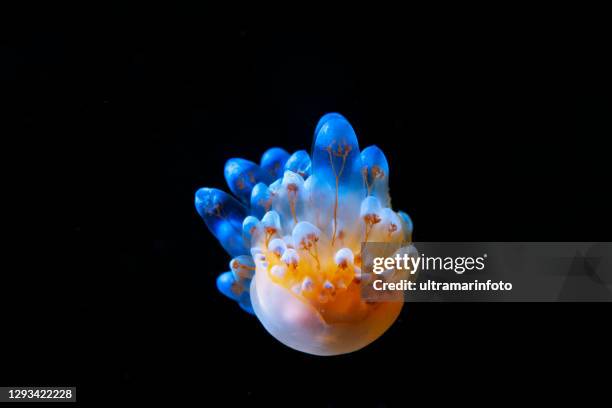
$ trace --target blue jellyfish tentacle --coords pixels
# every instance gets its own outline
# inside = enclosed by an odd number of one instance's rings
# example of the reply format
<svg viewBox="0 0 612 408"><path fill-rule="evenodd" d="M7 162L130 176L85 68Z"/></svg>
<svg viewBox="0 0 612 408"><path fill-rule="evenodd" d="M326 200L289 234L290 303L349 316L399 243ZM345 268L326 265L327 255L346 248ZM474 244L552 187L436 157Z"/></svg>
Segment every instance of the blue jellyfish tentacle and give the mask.
<svg viewBox="0 0 612 408"><path fill-rule="evenodd" d="M331 184L335 184L336 178L345 189L351 189L359 190L362 186L359 144L355 133L349 122L339 114L335 114L326 120L320 127L315 137L312 155L312 161L313 173L317 179L323 180Z"/></svg>
<svg viewBox="0 0 612 408"><path fill-rule="evenodd" d="M407 242L412 242L413 224L412 220L408 214L402 211L398 211L397 213L400 219L402 226L402 230L404 234L404 241Z"/></svg>
<svg viewBox="0 0 612 408"><path fill-rule="evenodd" d="M245 311L252 315L256 315L253 309L250 296L248 292L248 291L244 293L244 294L238 301L239 306Z"/></svg>
<svg viewBox="0 0 612 408"><path fill-rule="evenodd" d="M265 182L268 184L282 176L285 165L290 156L288 152L281 148L277 147L274 147L269 149L263 154L260 162L260 166L266 176Z"/></svg>
<svg viewBox="0 0 612 408"><path fill-rule="evenodd" d="M200 188L195 195L195 206L197 211L206 224L208 228L230 255L235 256L249 254L249 249L244 244L242 237L242 223L247 214L247 208L226 193L220 190L212 188Z"/></svg>
<svg viewBox="0 0 612 408"><path fill-rule="evenodd" d="M260 223L258 218L254 216L248 216L243 220L242 231L242 235L246 246L250 248L252 247L253 238L256 233L256 229L260 228Z"/></svg>
<svg viewBox="0 0 612 408"><path fill-rule="evenodd" d="M331 209L320 209L331 213L331 224L326 232L331 236L333 246L338 235L345 235L351 231L342 231L339 227L351 224L358 216L361 201L365 196L365 188L361 171L361 157L357 137L351 125L341 114L330 114L321 119L315 138L312 155L312 168L313 188L317 190L333 190L333 204Z"/></svg>
<svg viewBox="0 0 612 408"><path fill-rule="evenodd" d="M224 170L224 175L231 192L243 202L245 203L249 203L253 187L258 183L267 179L267 178L263 170L256 164L247 160L239 158L232 158L226 162Z"/></svg>
<svg viewBox="0 0 612 408"><path fill-rule="evenodd" d="M287 161L283 173L287 170L291 171L300 175L305 179L312 174L312 164L311 159L308 153L304 150L299 150L292 154ZM279 177L282 177L282 173Z"/></svg>
<svg viewBox="0 0 612 408"><path fill-rule="evenodd" d="M361 169L368 196L369 194L375 195L384 207L390 207L389 185L389 166L386 157L380 148L374 145L368 147L361 152L362 169Z"/></svg>
<svg viewBox="0 0 612 408"><path fill-rule="evenodd" d="M240 306L249 313L253 314L251 306L250 295L250 286L255 273L255 263L251 255L243 255L230 260L230 268L235 280L245 289L240 295L237 300Z"/></svg>
<svg viewBox="0 0 612 408"><path fill-rule="evenodd" d="M238 303L242 309L253 315L254 313L251 303L250 294L250 279L246 285L237 281L233 272L229 271L221 274L217 277L216 284L218 289L222 294Z"/></svg>
<svg viewBox="0 0 612 408"><path fill-rule="evenodd" d="M237 301L244 291L244 287L237 282L232 272L228 271L220 274L217 278L216 283L218 289L222 294L231 299Z"/></svg>
<svg viewBox="0 0 612 408"><path fill-rule="evenodd" d="M272 195L268 187L265 183L257 183L254 187L251 193L250 202L251 214L259 218L263 217L266 212L269 211L272 206Z"/></svg>
<svg viewBox="0 0 612 408"><path fill-rule="evenodd" d="M290 170L286 170L279 184L275 183L272 190L274 199L272 201L272 209L278 213L281 219L285 220L283 227L285 233L289 233L293 227L297 223L299 219L303 219L305 210L306 201L304 185L304 179L298 174Z"/></svg>
<svg viewBox="0 0 612 408"><path fill-rule="evenodd" d="M320 130L323 125L327 122L332 119L345 119L343 115L340 114L335 112L331 112L324 115L320 118L315 129L314 134L315 139L317 137L316 136Z"/></svg>
<svg viewBox="0 0 612 408"><path fill-rule="evenodd" d="M249 281L252 279L255 272L255 264L251 255L242 255L232 259L230 262L230 268L236 280L240 282L244 282Z"/></svg>

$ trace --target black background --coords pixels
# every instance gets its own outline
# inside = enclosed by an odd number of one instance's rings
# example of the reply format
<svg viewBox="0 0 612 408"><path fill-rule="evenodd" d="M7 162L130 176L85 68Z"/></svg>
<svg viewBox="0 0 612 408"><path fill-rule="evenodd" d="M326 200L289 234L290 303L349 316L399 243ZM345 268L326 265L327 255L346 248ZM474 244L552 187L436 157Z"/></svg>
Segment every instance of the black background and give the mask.
<svg viewBox="0 0 612 408"><path fill-rule="evenodd" d="M19 154L10 182L18 208L27 210L7 252L18 257L4 273L3 312L13 326L2 331L9 351L1 367L3 384L78 385L80 401L105 399L206 401L216 393L230 402L261 399L271 404L314 398L319 404L339 404L358 398L363 402L399 399L409 403L420 392L436 400L452 385L451 395L472 397L491 390L500 392L496 398L522 398L523 392L532 389L554 394L569 392L594 367L609 368L610 306L603 304L416 304L405 307L399 320L379 341L351 355L321 358L294 352L274 340L256 320L218 293L213 282L230 261L194 211L193 194L201 186L224 188L223 165L231 156L256 160L270 146L309 150L317 119L326 112L339 111L353 123L362 147L377 143L390 160L392 205L412 215L417 241L610 241L609 171L602 139L610 137L609 82L597 32L576 36L571 24L551 27L538 18L473 20L411 16L375 24L320 16L305 26L286 21L269 24L254 18L219 24L215 16L197 9L175 15L115 17L93 25L29 24L11 32L3 49L3 83L17 91L11 99L20 127L5 151Z"/></svg>

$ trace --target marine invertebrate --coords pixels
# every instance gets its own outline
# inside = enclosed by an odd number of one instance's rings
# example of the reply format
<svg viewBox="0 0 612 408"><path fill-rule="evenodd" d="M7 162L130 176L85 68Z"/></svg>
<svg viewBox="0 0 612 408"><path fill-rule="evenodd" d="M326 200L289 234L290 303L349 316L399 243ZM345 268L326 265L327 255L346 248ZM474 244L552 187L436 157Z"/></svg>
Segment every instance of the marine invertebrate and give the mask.
<svg viewBox="0 0 612 408"><path fill-rule="evenodd" d="M356 135L348 121L341 114L331 113L322 117L316 128L312 155L300 150L291 155L279 148L270 149L263 154L259 165L244 159L230 159L225 166L225 177L230 190L238 199L220 190L203 187L196 192L195 205L198 212L225 250L234 257L230 262L230 270L218 276L217 285L222 293L238 302L243 309L256 315L268 331L281 342L300 351L320 355L342 354L362 348L380 336L396 320L403 302L365 302L360 295L360 284L368 278L361 271L361 242L388 242L402 245L411 241L412 223L407 214L391 210L388 190L389 168L385 155L378 147L372 146L360 151Z"/></svg>

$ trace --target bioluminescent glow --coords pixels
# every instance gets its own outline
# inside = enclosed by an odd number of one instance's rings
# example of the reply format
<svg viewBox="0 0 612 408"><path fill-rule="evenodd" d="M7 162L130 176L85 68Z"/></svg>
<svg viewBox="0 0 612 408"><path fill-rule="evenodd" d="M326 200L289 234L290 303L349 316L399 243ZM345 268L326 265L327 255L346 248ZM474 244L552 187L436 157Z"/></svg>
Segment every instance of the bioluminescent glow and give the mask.
<svg viewBox="0 0 612 408"><path fill-rule="evenodd" d="M406 213L393 211L390 207L388 162L383 152L374 145L360 151L356 135L348 121L341 114L331 113L321 118L316 128L312 153L301 150L290 155L281 148L271 148L264 153L259 164L243 159L229 159L225 166L225 177L230 190L237 198L215 188L201 188L196 192L195 207L209 229L233 258L229 263L230 271L221 274L217 280L218 289L250 313L254 313L273 336L288 346L304 352L319 355L334 355L355 351L372 342L388 329L398 316L404 302L365 303L360 297L360 282L367 278L361 271L361 242L388 242L402 245L411 242L412 222Z"/></svg>

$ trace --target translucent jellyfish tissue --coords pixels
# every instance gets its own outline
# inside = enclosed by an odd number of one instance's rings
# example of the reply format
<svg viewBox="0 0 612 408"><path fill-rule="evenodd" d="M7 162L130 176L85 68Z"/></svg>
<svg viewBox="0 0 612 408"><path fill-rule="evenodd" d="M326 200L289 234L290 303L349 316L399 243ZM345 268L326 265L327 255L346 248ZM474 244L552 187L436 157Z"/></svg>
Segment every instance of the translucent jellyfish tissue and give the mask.
<svg viewBox="0 0 612 408"><path fill-rule="evenodd" d="M360 283L368 277L361 273L361 242L389 242L403 245L411 242L412 223L407 213L392 211L388 191L389 167L384 153L374 145L360 151L355 131L341 114L331 113L323 116L316 127L311 155L303 150L290 154L277 146L264 152L259 164L240 158L228 159L223 172L232 195L214 188L201 188L195 194L195 207L209 229L232 258L228 270L217 277L217 288L226 296L236 301L242 309L255 315L271 335L293 349L316 355L334 355L352 352L366 346L385 332L399 315L403 302L364 302L360 295Z"/></svg>

